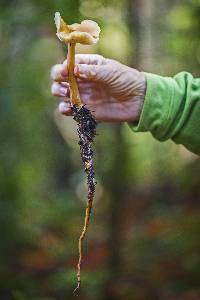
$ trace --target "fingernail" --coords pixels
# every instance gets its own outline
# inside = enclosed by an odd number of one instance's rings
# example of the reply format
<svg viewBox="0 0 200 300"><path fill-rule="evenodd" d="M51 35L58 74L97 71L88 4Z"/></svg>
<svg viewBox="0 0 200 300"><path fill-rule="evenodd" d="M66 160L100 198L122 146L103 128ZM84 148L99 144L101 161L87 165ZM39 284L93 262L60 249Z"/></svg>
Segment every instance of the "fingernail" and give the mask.
<svg viewBox="0 0 200 300"><path fill-rule="evenodd" d="M64 96L68 95L67 94L67 89L63 87L59 87L59 93Z"/></svg>

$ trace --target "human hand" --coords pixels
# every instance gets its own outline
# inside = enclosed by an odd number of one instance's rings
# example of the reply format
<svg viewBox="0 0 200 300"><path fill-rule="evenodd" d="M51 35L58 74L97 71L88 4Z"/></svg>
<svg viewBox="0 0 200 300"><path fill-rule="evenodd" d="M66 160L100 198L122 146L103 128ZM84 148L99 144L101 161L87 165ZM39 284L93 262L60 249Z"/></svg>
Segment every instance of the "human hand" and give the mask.
<svg viewBox="0 0 200 300"><path fill-rule="evenodd" d="M82 102L91 112L97 121L113 122L134 121L138 120L142 109L146 90L146 81L143 73L131 68L111 59L107 59L100 55L78 54L76 56L76 66L74 70L75 75L76 75ZM70 96L69 87L67 80L67 63L65 60L64 63L55 65L51 71L51 77L54 81L51 89L54 96L63 97L63 102L60 102L59 109L62 114L69 116L72 114L69 96Z"/></svg>

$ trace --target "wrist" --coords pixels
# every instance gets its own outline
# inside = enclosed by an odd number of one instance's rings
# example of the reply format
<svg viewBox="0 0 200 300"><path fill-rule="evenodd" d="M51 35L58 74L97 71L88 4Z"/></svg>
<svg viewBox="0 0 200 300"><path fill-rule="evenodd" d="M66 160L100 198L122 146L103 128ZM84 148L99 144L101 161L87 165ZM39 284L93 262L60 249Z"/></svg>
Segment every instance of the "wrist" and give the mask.
<svg viewBox="0 0 200 300"><path fill-rule="evenodd" d="M147 88L147 84L145 74L143 72L139 72L138 79L137 93L136 94L134 97L134 104L136 113L135 115L134 122L135 122L139 121L140 117L141 114L143 109L145 98Z"/></svg>

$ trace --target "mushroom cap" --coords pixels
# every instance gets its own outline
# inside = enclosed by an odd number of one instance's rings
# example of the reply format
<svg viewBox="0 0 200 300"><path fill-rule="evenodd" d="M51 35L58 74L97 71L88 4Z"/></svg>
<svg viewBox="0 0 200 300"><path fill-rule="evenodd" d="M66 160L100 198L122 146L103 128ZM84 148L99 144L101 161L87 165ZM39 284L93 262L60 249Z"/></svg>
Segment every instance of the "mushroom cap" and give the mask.
<svg viewBox="0 0 200 300"><path fill-rule="evenodd" d="M73 42L88 45L95 44L99 41L100 28L97 23L91 20L85 20L80 23L81 24L75 23L71 25L67 25L61 17L59 12L55 12L55 22L57 30L56 34L61 41L68 42Z"/></svg>

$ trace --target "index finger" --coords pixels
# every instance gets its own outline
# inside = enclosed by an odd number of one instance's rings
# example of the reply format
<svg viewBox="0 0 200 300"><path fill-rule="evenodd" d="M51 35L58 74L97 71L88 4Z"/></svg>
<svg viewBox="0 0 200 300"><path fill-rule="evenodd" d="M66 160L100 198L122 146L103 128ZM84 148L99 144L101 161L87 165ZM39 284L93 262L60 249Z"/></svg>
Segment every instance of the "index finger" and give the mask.
<svg viewBox="0 0 200 300"><path fill-rule="evenodd" d="M75 64L80 64L97 65L104 65L108 62L107 61L102 55L94 54L76 54L75 57ZM66 77L67 67L67 58L63 63L63 73Z"/></svg>
<svg viewBox="0 0 200 300"><path fill-rule="evenodd" d="M78 54L75 56L75 60L76 64L81 64L98 65L102 65L106 64L106 60L102 55L94 54ZM66 61L65 62L66 64Z"/></svg>
<svg viewBox="0 0 200 300"><path fill-rule="evenodd" d="M76 54L75 59L75 64L79 64L98 65L104 65L108 62L107 61L103 56L96 54ZM51 72L51 79L58 82L66 81L66 78L68 74L67 69L67 60L66 60L61 64L57 64L52 67Z"/></svg>

